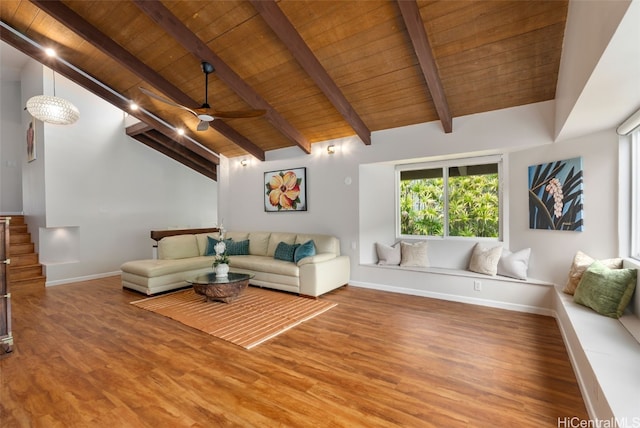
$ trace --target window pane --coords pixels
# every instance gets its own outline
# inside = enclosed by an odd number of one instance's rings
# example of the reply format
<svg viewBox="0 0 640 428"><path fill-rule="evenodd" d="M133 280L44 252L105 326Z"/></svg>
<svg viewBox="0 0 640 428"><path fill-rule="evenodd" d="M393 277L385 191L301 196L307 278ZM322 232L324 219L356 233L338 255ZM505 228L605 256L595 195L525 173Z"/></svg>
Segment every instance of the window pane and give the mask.
<svg viewBox="0 0 640 428"><path fill-rule="evenodd" d="M449 203L448 208L449 236L480 237L499 237L499 189L498 164L487 164L485 165L475 165L449 168L448 193Z"/></svg>
<svg viewBox="0 0 640 428"><path fill-rule="evenodd" d="M443 172L442 168L421 170L405 171L400 172L400 234L405 235L418 235L443 236L444 230L444 206L443 197L444 189Z"/></svg>

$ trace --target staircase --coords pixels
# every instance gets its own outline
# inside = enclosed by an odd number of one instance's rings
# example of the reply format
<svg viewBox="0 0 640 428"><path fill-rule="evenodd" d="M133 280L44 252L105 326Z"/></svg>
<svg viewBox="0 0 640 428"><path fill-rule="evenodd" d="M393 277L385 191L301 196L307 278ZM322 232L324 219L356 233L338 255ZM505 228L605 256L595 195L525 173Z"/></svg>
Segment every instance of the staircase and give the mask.
<svg viewBox="0 0 640 428"><path fill-rule="evenodd" d="M46 278L42 273L42 267L39 261L38 255L35 251L27 225L24 220L24 216L11 215L10 226L10 239L9 256L11 260L9 267L9 283L10 287L17 287L28 284L45 286Z"/></svg>

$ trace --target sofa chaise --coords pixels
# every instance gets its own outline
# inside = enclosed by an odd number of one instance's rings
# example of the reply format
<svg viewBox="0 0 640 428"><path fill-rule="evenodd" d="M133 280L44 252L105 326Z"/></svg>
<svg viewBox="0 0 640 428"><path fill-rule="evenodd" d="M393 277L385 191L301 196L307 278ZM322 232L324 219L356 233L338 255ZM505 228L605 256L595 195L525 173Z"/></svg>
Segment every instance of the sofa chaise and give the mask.
<svg viewBox="0 0 640 428"><path fill-rule="evenodd" d="M250 281L251 285L276 289L295 293L306 296L315 297L347 284L350 276L350 262L348 256L340 255L340 243L338 238L329 235L279 232L227 232L224 238L237 242L248 242L247 254L230 255L230 272L249 273L255 275ZM135 290L150 295L188 286L187 281L201 274L211 272L215 255L211 252L212 240L219 240L219 233L188 233L164 237L158 241L157 259L138 260L126 262L121 266L123 287ZM307 243L312 240L316 254L302 258L296 262L283 260L275 256L279 245L283 246Z"/></svg>

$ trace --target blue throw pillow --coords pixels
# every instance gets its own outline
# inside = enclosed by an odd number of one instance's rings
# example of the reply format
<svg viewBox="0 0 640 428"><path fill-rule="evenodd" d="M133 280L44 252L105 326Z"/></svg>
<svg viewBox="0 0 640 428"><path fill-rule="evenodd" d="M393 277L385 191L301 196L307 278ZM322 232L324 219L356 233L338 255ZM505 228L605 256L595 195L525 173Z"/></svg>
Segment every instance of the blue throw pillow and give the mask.
<svg viewBox="0 0 640 428"><path fill-rule="evenodd" d="M222 241L216 239L209 236L207 236L207 247L205 251L205 256L215 256L216 254L215 250L215 246L218 242ZM227 247L227 253L228 251L228 247L231 242L232 242L231 239L225 239L224 242Z"/></svg>
<svg viewBox="0 0 640 428"><path fill-rule="evenodd" d="M316 251L315 245L313 240L309 240L303 244L298 247L295 251L294 256L294 261L296 264L303 258L315 255Z"/></svg>
<svg viewBox="0 0 640 428"><path fill-rule="evenodd" d="M296 250L301 244L295 244L291 245L284 242L280 242L276 248L274 255L274 258L280 260L294 262L294 255Z"/></svg>
<svg viewBox="0 0 640 428"><path fill-rule="evenodd" d="M244 240L242 241L232 241L228 242L226 250L228 255L249 255L249 240Z"/></svg>

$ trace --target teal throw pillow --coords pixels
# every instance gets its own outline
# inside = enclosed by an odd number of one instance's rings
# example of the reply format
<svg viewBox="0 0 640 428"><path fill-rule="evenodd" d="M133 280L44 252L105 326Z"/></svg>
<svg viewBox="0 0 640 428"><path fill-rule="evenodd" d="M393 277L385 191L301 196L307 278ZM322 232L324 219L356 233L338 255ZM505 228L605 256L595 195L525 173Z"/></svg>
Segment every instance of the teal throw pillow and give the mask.
<svg viewBox="0 0 640 428"><path fill-rule="evenodd" d="M586 306L594 310L600 314L613 318L620 318L632 297L637 281L637 269L609 269L604 264L599 261L594 261L584 273L578 285L574 294L574 301L579 304Z"/></svg>
<svg viewBox="0 0 640 428"><path fill-rule="evenodd" d="M207 245L204 256L212 256L216 255L215 250L215 246L220 240L207 236ZM227 239L223 241L227 247L227 251L228 253L228 249L229 243L233 241L231 239Z"/></svg>
<svg viewBox="0 0 640 428"><path fill-rule="evenodd" d="M300 244L295 244L291 245L284 242L280 242L277 246L274 254L274 258L280 260L294 262L294 255L296 250Z"/></svg>
<svg viewBox="0 0 640 428"><path fill-rule="evenodd" d="M294 256L294 262L297 263L303 258L315 255L316 251L315 245L313 240L309 240L303 244L298 247L295 251Z"/></svg>
<svg viewBox="0 0 640 428"><path fill-rule="evenodd" d="M242 241L231 241L227 243L227 254L231 256L232 255L249 255L249 240L244 240Z"/></svg>

